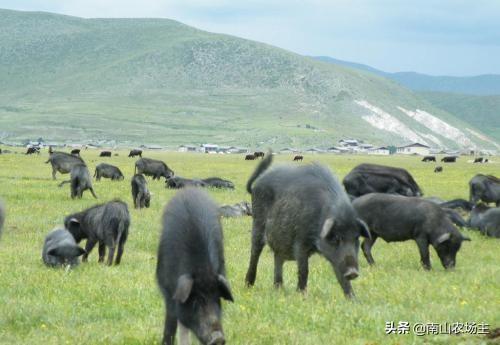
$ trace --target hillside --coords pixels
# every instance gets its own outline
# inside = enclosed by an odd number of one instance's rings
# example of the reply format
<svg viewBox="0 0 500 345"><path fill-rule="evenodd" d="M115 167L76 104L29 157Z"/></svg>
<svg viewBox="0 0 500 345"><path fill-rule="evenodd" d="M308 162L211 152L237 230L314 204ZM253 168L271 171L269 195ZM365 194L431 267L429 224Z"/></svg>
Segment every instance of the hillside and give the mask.
<svg viewBox="0 0 500 345"><path fill-rule="evenodd" d="M230 36L204 32L171 20L161 19L85 19L46 13L35 13L0 10L0 141L14 141L42 137L47 140L85 142L100 140L115 140L124 145L151 143L173 146L179 144L207 142L262 147L284 147L330 146L339 138L352 137L380 144L400 144L418 140L433 146L460 147L480 146L492 148L497 146L479 133L478 129L433 106L422 97L391 81L373 74L319 61L267 45Z"/></svg>
<svg viewBox="0 0 500 345"><path fill-rule="evenodd" d="M437 107L449 112L466 122L471 124L496 140L500 142L500 95L492 96L480 96L457 94L430 92L420 93L423 97Z"/></svg>
<svg viewBox="0 0 500 345"><path fill-rule="evenodd" d="M345 61L325 56L319 56L314 59L369 72L391 79L408 88L415 91L428 92L440 92L464 94L477 95L500 95L500 75L492 75L494 74L463 77L445 76L434 76L413 72L401 72L391 73L379 70L367 65Z"/></svg>

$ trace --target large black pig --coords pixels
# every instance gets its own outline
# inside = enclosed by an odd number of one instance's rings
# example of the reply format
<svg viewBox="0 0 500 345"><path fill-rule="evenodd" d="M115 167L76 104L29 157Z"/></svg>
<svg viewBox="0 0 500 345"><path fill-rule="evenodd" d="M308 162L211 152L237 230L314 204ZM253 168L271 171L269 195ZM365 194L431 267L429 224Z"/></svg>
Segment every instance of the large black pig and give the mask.
<svg viewBox="0 0 500 345"><path fill-rule="evenodd" d="M282 166L266 171L271 164L273 156L270 152L259 165L247 183L247 189L252 195L253 224L251 256L246 278L246 284L254 285L259 257L266 242L274 252L274 286L282 286L282 269L285 260L296 260L298 265L298 290L305 290L307 285L309 257L314 253L319 252L330 262L346 297L354 296L350 281L358 276L358 265L359 235L370 237L367 227L358 217L341 185L326 167L317 164L300 166Z"/></svg>
<svg viewBox="0 0 500 345"><path fill-rule="evenodd" d="M163 231L160 240L156 275L160 289L164 297L166 308L166 316L163 340L163 344L173 344L178 324L180 328L180 343L184 345L189 329L193 332L202 344L220 345L225 343L221 320L221 298L226 300L233 301L231 290L225 276L225 268L223 250L223 236L217 206L203 190L188 188L177 193L168 204L163 215Z"/></svg>
<svg viewBox="0 0 500 345"><path fill-rule="evenodd" d="M420 198L378 193L371 193L358 198L353 201L353 205L359 215L369 227L372 237L364 240L362 246L363 252L368 262L374 264L373 258L371 254L371 248L378 237L388 242L396 242L410 240L416 240L419 249L422 263L425 269L431 269L429 253L429 244L434 247L443 265L446 269L454 267L456 263L456 255L460 248L463 240L470 241L470 239L462 235L451 222L445 210L435 203Z"/></svg>

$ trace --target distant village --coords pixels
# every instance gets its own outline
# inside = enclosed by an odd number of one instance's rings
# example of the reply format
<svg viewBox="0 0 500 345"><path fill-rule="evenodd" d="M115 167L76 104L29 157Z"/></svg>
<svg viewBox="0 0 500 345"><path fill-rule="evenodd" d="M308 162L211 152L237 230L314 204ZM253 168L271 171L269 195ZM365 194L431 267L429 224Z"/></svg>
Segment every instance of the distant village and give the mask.
<svg viewBox="0 0 500 345"><path fill-rule="evenodd" d="M355 139L340 139L336 145L328 148L322 148L314 147L303 149L288 147L284 147L274 152L281 154L322 154L326 153L343 154L358 154L381 155L401 154L410 155L420 155L424 156L437 154L452 155L472 155L476 154L485 155L496 155L496 152L492 150L484 150L476 151L472 149L450 150L446 149L434 148L417 142L408 144L403 146L377 146ZM254 152L251 148L235 146L226 146L206 143L197 145L193 144L180 145L177 148L165 147L158 145L141 145L137 148L149 150L163 150L183 152L192 152L214 154L244 154ZM111 148L122 147L113 141L105 141L91 144L75 143L68 144L53 142L45 142L41 137L37 140L27 141L21 144L16 144L0 142L0 144L11 146L24 147L36 147L41 148L51 146L55 148L59 147L92 149Z"/></svg>

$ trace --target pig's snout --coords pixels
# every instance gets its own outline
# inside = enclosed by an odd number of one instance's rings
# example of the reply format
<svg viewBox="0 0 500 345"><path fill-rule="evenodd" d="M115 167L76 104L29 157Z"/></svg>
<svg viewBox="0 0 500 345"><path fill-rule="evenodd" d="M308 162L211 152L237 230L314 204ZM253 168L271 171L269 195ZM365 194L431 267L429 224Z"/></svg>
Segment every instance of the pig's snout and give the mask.
<svg viewBox="0 0 500 345"><path fill-rule="evenodd" d="M359 275L359 273L357 269L353 267L349 267L345 272L343 276L345 276L343 277L349 280L353 280L356 279Z"/></svg>
<svg viewBox="0 0 500 345"><path fill-rule="evenodd" d="M220 331L216 331L212 332L208 345L224 345L225 343L225 339L223 333Z"/></svg>

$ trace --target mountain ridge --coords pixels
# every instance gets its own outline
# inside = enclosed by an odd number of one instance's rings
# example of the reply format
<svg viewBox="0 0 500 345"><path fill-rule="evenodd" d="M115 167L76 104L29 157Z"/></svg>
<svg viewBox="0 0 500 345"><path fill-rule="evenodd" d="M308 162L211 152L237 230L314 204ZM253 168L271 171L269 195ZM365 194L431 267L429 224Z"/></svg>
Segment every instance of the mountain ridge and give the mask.
<svg viewBox="0 0 500 345"><path fill-rule="evenodd" d="M0 10L0 127L0 140L21 140L41 137L51 140L82 141L115 140L126 145L146 143L172 145L209 142L232 145L261 146L330 146L343 137L349 136L379 144L403 144L415 139L440 147L498 147L487 140L470 134L465 128L480 133L479 129L434 106L422 97L383 77L346 67L329 64L265 44L228 35L210 33L167 19L87 19L54 14ZM422 118L431 119L436 128L429 127ZM441 132L444 124L453 129L450 133Z"/></svg>

